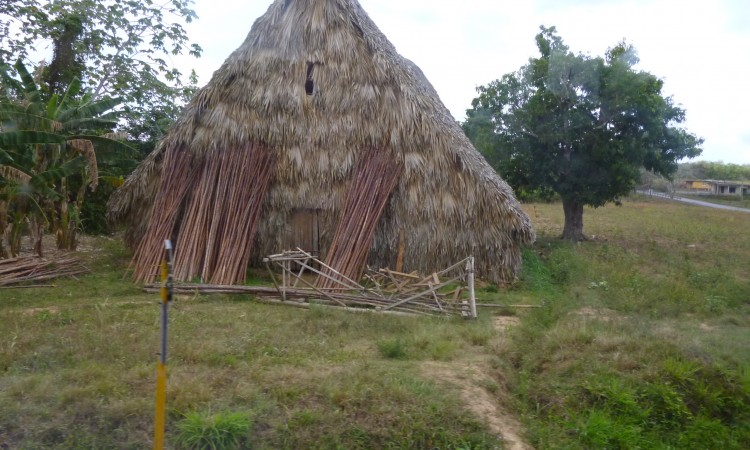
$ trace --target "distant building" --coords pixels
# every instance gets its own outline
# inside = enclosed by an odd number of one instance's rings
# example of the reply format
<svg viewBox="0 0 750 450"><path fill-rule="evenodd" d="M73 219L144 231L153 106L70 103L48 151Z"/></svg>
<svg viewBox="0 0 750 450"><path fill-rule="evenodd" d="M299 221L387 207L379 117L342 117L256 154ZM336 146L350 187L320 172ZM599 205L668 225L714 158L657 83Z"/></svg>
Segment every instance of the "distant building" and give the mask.
<svg viewBox="0 0 750 450"><path fill-rule="evenodd" d="M750 182L746 181L731 181L709 180L686 180L681 184L681 189L687 193L721 195L734 195L743 196L750 194Z"/></svg>

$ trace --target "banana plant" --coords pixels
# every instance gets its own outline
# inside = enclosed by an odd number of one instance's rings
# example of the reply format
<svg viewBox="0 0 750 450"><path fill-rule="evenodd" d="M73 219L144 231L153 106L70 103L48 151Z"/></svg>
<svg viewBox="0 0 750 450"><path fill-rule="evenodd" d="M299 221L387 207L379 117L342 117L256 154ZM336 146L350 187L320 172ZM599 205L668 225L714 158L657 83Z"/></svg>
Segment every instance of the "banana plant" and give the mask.
<svg viewBox="0 0 750 450"><path fill-rule="evenodd" d="M80 213L87 189L95 190L99 180L99 167L96 151L110 152L114 151L134 155L136 150L124 143L112 138L111 132L117 124L117 113L115 109L120 103L120 99L104 98L94 101L89 94L82 92L80 80L74 79L62 95L53 94L47 98L25 66L20 61L14 65L18 80L5 71L0 71L0 86L5 88L4 95L0 95L0 217L0 235L7 229L8 250L0 245L0 253L15 255L19 251L21 235L28 229L33 237L35 250L41 255L41 235L46 229L54 232L58 249L75 250L77 245L77 231L80 225Z"/></svg>

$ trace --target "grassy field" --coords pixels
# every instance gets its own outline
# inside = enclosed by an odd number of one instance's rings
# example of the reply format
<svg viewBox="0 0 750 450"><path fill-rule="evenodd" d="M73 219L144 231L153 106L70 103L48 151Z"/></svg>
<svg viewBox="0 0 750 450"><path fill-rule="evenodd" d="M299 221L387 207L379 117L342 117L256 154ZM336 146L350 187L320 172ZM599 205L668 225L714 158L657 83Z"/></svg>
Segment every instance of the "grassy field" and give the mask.
<svg viewBox="0 0 750 450"><path fill-rule="evenodd" d="M558 241L563 211L559 204L526 205L539 234L538 244L525 250L523 278L512 288L486 287L479 292L486 302L544 304L542 309L484 309L476 322L349 313L320 308L305 310L261 304L246 296L179 296L171 307L167 440L170 448L207 448L211 442L242 448L420 448L465 449L503 448L495 427L472 407L468 391L478 402L487 397L514 413L524 425L526 441L535 448L746 448L750 433L750 216L637 197L619 206L585 211L585 230L592 240L576 245ZM99 237L85 255L95 272L78 280L58 280L56 288L0 289L0 448L145 448L151 445L159 310L157 296L145 294L122 276L129 257L117 241ZM518 314L518 323L507 333L494 327L498 313Z"/></svg>
<svg viewBox="0 0 750 450"><path fill-rule="evenodd" d="M545 297L548 308L526 317L513 334L506 350L498 356L505 373L512 375L511 389L518 401L531 443L539 448L747 448L750 436L750 218L745 213L733 213L642 198L625 202L624 206L585 211L586 231L596 239L579 245L563 244L553 238L562 219L559 205L532 205L528 206L541 236L536 246L527 252L524 279L513 291L525 297Z"/></svg>

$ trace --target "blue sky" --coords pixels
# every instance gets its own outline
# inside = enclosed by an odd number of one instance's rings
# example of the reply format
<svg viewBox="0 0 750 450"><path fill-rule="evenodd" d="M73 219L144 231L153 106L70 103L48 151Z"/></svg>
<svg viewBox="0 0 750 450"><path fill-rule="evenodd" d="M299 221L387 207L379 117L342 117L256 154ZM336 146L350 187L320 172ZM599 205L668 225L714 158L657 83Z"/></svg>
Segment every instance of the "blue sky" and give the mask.
<svg viewBox="0 0 750 450"><path fill-rule="evenodd" d="M517 69L536 53L534 37L541 25L556 26L560 35L573 51L599 56L624 38L638 49L641 62L638 67L665 80L664 92L687 110L687 129L705 139L702 160L750 164L750 59L750 1L744 0L468 0L359 0L363 7L400 53L420 66L456 119L463 120L478 87ZM188 26L189 35L204 48L204 55L199 60L179 58L176 63L185 70L195 67L202 85L247 35L254 21L267 10L272 0L196 0L194 5L200 19Z"/></svg>

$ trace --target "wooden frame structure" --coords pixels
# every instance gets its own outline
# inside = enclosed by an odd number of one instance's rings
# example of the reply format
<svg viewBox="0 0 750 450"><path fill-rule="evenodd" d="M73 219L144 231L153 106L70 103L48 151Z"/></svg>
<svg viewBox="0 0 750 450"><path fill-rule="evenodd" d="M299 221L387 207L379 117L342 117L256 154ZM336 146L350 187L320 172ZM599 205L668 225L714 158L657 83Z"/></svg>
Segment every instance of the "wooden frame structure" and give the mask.
<svg viewBox="0 0 750 450"><path fill-rule="evenodd" d="M361 283L345 276L307 252L298 248L293 251L285 251L279 254L271 255L263 259L276 289L283 302L295 299L305 302L321 303L344 307L354 307L386 312L397 311L405 313L428 315L443 315L460 314L467 318L477 318L474 290L474 258L470 256L445 269L425 277L413 273L404 273L386 269L375 270L368 267Z"/></svg>

